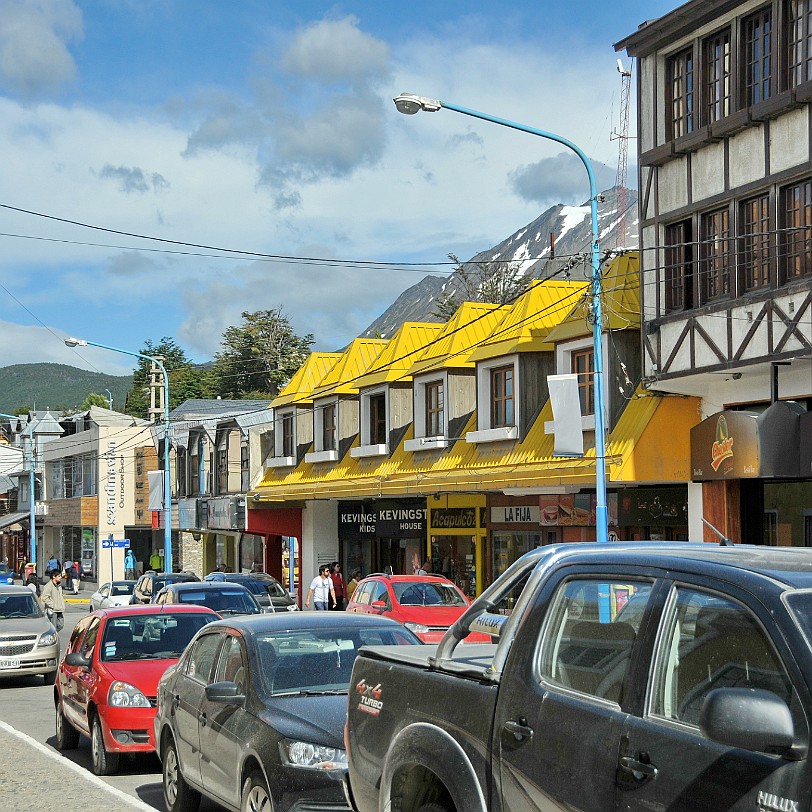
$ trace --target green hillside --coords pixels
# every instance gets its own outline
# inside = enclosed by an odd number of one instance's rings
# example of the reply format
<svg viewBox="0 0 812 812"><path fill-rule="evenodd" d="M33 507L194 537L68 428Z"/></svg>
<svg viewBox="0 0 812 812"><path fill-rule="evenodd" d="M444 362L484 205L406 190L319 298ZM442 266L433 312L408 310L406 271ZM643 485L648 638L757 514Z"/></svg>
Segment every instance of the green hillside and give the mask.
<svg viewBox="0 0 812 812"><path fill-rule="evenodd" d="M91 372L62 364L41 363L14 365L0 368L0 412L14 413L16 409L26 407L41 410L47 408L55 412L74 409L80 406L89 393L97 393L107 398L106 388L112 393L114 410L123 409L125 396L132 383L132 376L114 376Z"/></svg>

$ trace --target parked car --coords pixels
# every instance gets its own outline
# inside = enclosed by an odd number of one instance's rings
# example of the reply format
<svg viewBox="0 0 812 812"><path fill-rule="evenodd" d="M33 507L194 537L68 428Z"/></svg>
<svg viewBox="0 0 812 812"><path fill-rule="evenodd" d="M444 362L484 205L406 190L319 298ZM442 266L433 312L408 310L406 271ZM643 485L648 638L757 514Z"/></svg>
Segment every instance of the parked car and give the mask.
<svg viewBox="0 0 812 812"><path fill-rule="evenodd" d="M470 603L464 593L451 581L441 576L425 575L399 575L373 574L360 581L346 608L351 613L379 614L400 621L424 642L433 643L439 642L448 629L467 609ZM480 634L468 639L472 642L485 642L491 639Z"/></svg>
<svg viewBox="0 0 812 812"><path fill-rule="evenodd" d="M43 675L45 685L54 684L59 658L59 645L58 634L46 615L39 600L27 587L2 585L0 589L0 677L18 677L28 675Z"/></svg>
<svg viewBox="0 0 812 812"><path fill-rule="evenodd" d="M104 583L91 595L89 605L89 611L94 611L97 609L129 605L131 600L136 581L132 580L123 580Z"/></svg>
<svg viewBox="0 0 812 812"><path fill-rule="evenodd" d="M163 588L155 599L155 603L160 605L181 604L194 604L207 606L222 616L238 614L260 614L263 610L250 592L243 586L239 584L204 582L195 583L174 583Z"/></svg>
<svg viewBox="0 0 812 812"><path fill-rule="evenodd" d="M400 812L588 810L603 811L808 809L812 785L809 744L812 709L812 549L673 542L547 545L523 556L484 591L436 648L365 648L356 659L350 684L358 688L347 705L348 788L357 812L396 809ZM469 631L486 629L497 638L496 645L457 646ZM375 686L381 713L370 712L367 686Z"/></svg>
<svg viewBox="0 0 812 812"><path fill-rule="evenodd" d="M168 812L194 812L202 794L232 810L348 810L341 785L346 768L343 734L352 665L362 645L418 645L420 640L401 625L384 618L321 612L317 613L269 613L260 617L234 618L214 623L199 632L175 668L167 672L159 683L154 733L163 767L164 801Z"/></svg>
<svg viewBox="0 0 812 812"><path fill-rule="evenodd" d="M238 583L246 587L252 594L263 608L270 608L274 611L295 611L299 609L292 597L277 579L265 573L228 573L216 571L205 576L204 581L209 582L219 582Z"/></svg>
<svg viewBox="0 0 812 812"><path fill-rule="evenodd" d="M54 694L56 713L56 745L61 751L78 747L80 732L91 739L92 769L96 775L108 775L117 771L121 753L150 752L154 750L153 725L158 680L169 666L174 664L197 631L219 617L211 610L198 606L159 607L150 605L102 609L83 617L73 629L66 655L60 664Z"/></svg>
<svg viewBox="0 0 812 812"><path fill-rule="evenodd" d="M14 585L15 573L4 563L0 563L0 585Z"/></svg>
<svg viewBox="0 0 812 812"><path fill-rule="evenodd" d="M199 582L199 578L195 574L186 572L176 573L159 573L149 570L139 577L136 582L130 602L132 605L152 603L160 590L169 583Z"/></svg>

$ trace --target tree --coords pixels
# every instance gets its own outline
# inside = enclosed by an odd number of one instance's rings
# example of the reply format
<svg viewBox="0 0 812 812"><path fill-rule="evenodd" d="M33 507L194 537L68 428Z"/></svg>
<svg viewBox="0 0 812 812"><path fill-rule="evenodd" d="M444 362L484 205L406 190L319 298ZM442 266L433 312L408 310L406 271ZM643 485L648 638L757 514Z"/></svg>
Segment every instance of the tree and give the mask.
<svg viewBox="0 0 812 812"><path fill-rule="evenodd" d="M286 384L306 359L314 342L313 334L302 336L296 335L281 306L276 309L242 313L243 325L226 328L221 342L222 350L215 357L213 375L218 395L227 398L258 399L271 399Z"/></svg>
<svg viewBox="0 0 812 812"><path fill-rule="evenodd" d="M434 316L445 321L449 320L464 301L483 302L502 305L511 303L529 287L532 278L522 272L522 264L499 261L465 263L461 262L456 255L451 253L447 255L457 266L449 280L453 283L450 291L439 298L433 311Z"/></svg>
<svg viewBox="0 0 812 812"><path fill-rule="evenodd" d="M83 402L80 407L80 411L87 411L92 406L100 407L109 410L110 406L108 399L104 396L98 393L89 393Z"/></svg>
<svg viewBox="0 0 812 812"><path fill-rule="evenodd" d="M183 349L170 337L164 336L157 345L148 339L140 352L144 355L160 358L169 376L169 404L170 410L190 398L212 397L210 372L204 368L195 366L187 357ZM133 382L125 401L125 413L136 417L149 418L151 372L152 364L148 359L139 359L133 374Z"/></svg>

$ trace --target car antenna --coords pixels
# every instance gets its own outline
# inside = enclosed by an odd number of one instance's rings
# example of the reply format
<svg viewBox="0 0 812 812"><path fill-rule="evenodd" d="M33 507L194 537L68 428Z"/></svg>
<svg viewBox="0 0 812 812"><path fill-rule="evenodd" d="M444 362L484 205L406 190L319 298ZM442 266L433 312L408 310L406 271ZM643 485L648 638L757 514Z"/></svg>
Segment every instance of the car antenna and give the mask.
<svg viewBox="0 0 812 812"><path fill-rule="evenodd" d="M713 525L709 521L702 517L702 522L708 527L715 533L719 536L720 540L720 546L734 546L734 542L729 538L727 537Z"/></svg>

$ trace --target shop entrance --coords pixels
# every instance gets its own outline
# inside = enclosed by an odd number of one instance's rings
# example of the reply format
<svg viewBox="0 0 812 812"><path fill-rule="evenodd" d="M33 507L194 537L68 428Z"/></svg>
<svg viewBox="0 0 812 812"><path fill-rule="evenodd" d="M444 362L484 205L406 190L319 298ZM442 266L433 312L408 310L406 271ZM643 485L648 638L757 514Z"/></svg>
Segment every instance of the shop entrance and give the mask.
<svg viewBox="0 0 812 812"><path fill-rule="evenodd" d="M431 545L432 553L429 571L433 574L442 575L455 583L469 598L474 598L477 593L477 586L479 555L477 540L476 536L458 536L433 536Z"/></svg>

